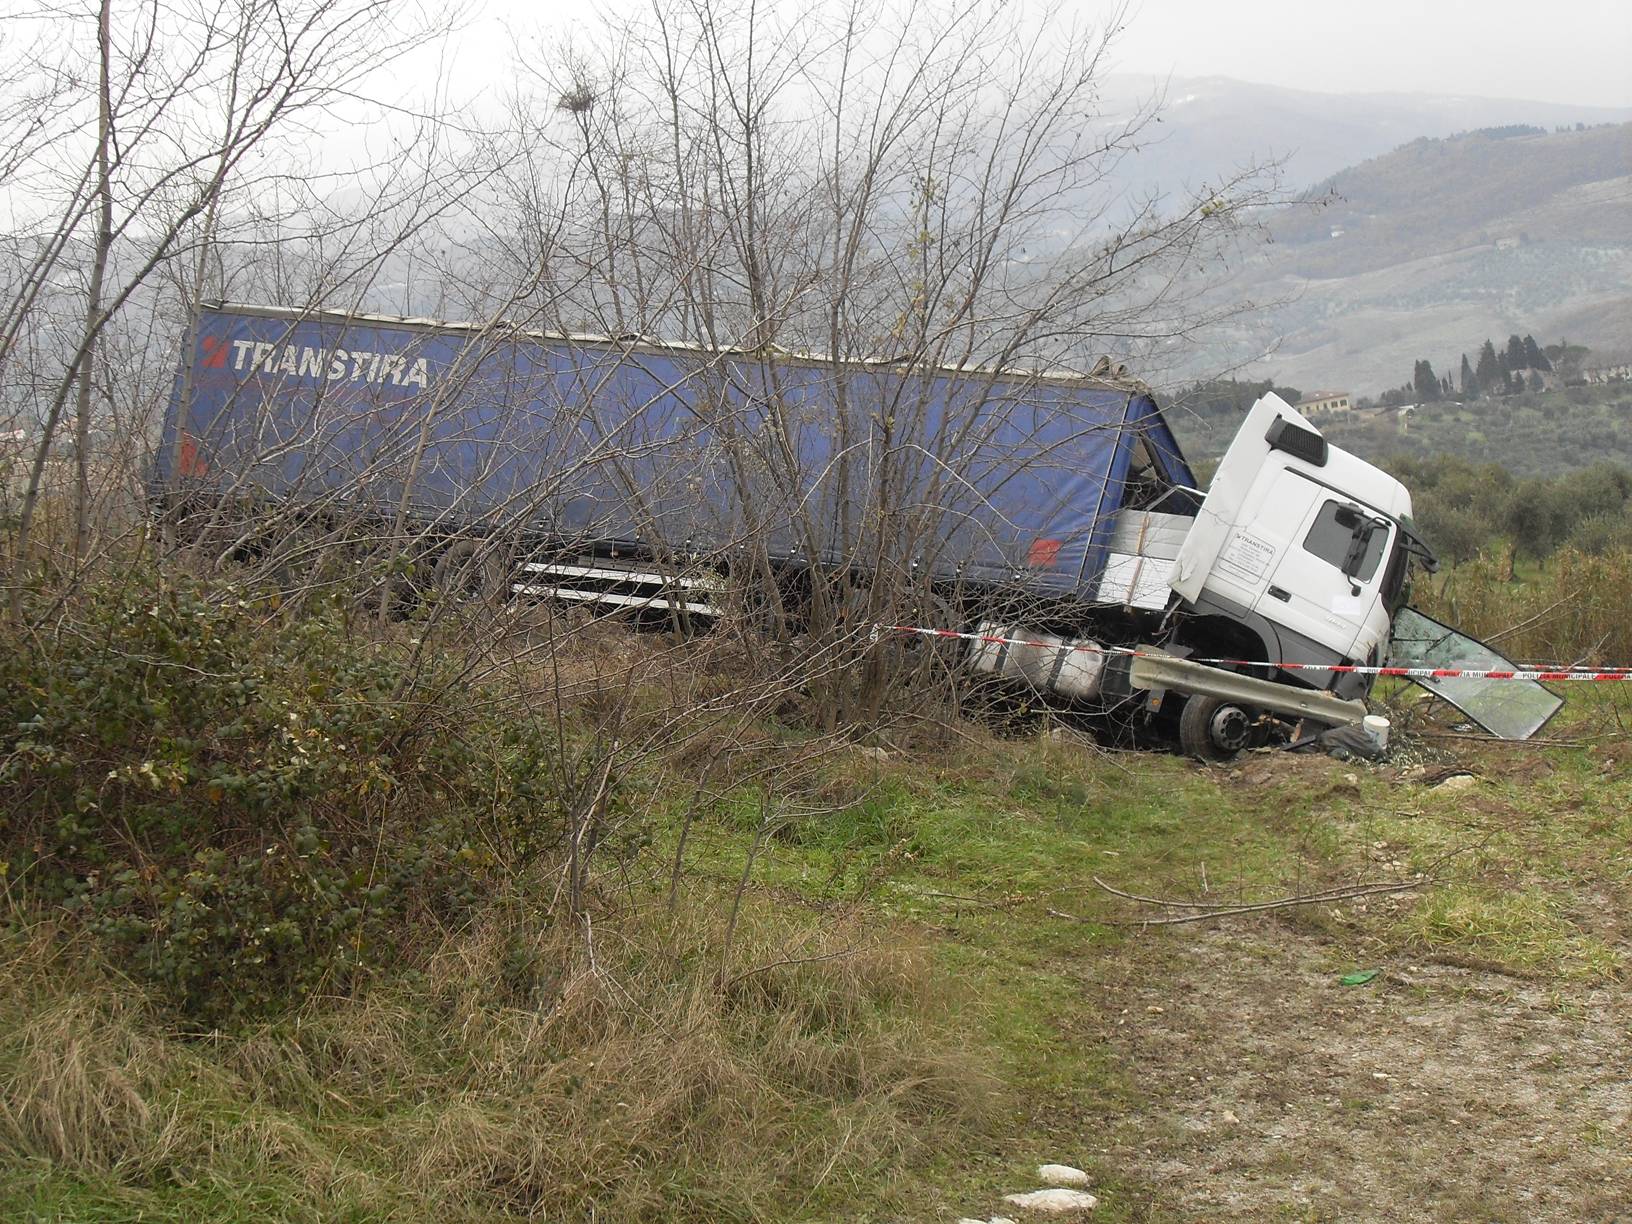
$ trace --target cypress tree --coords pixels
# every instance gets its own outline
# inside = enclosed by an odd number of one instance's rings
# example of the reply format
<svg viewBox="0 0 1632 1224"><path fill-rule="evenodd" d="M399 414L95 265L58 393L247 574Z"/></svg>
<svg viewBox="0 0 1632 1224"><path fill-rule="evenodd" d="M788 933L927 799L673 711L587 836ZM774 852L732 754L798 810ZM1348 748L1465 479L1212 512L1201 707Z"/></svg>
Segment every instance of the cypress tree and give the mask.
<svg viewBox="0 0 1632 1224"><path fill-rule="evenodd" d="M1412 389L1419 402L1431 402L1439 399L1441 394L1440 382L1429 361L1424 359L1416 362L1413 376Z"/></svg>
<svg viewBox="0 0 1632 1224"><path fill-rule="evenodd" d="M1504 389L1506 385L1505 371L1502 369L1492 341L1487 338L1480 351L1475 372L1478 386L1481 394L1492 394Z"/></svg>
<svg viewBox="0 0 1632 1224"><path fill-rule="evenodd" d="M1532 335L1527 334L1522 342L1529 369L1551 372L1551 365L1546 356L1537 344Z"/></svg>

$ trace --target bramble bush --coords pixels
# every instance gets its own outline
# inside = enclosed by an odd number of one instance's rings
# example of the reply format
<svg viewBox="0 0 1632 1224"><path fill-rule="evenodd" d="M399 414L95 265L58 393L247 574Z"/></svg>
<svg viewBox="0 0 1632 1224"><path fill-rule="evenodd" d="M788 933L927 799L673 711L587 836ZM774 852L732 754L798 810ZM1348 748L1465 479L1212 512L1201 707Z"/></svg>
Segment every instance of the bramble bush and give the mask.
<svg viewBox="0 0 1632 1224"><path fill-rule="evenodd" d="M154 574L142 588L125 583L92 586L44 630L4 629L0 652L0 870L17 914L50 914L98 937L111 956L197 1025L222 1026L298 1000L315 990L345 990L358 975L408 953L413 929L458 921L509 857L554 843L561 823L550 785L550 743L445 670L454 664L416 657L409 644L355 636L338 615L310 611L296 621L227 587Z"/></svg>

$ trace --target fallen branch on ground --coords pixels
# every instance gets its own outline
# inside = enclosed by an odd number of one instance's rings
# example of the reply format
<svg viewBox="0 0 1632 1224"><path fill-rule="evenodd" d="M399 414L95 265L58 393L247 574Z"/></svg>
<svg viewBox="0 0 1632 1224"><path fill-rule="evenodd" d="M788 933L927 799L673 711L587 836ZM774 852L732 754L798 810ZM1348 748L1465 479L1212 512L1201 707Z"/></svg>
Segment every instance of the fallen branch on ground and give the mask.
<svg viewBox="0 0 1632 1224"><path fill-rule="evenodd" d="M1264 902L1237 904L1218 904L1148 897L1119 890L1094 876L1093 883L1104 891L1129 900L1171 909L1191 909L1199 912L1126 921L1106 920L1103 925L1174 925L1313 904L1327 903L1415 889L1434 882L1430 875L1407 881L1369 882L1292 896ZM1050 909L1046 912L1052 917L1083 922L1098 920Z"/></svg>
<svg viewBox="0 0 1632 1224"><path fill-rule="evenodd" d="M1519 740L1494 735L1466 732L1419 730L1411 733L1416 737L1458 741L1500 743L1506 745L1523 748L1562 747L1584 747L1597 740L1618 738L1617 734L1580 738L1534 738Z"/></svg>

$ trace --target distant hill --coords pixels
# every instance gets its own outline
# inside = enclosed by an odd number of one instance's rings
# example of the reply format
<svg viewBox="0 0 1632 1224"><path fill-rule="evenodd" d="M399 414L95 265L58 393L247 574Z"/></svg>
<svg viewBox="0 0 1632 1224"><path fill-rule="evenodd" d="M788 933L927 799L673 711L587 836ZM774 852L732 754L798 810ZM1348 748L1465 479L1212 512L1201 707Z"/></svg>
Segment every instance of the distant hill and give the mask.
<svg viewBox="0 0 1632 1224"><path fill-rule="evenodd" d="M1166 99L1161 121L1147 134L1155 136L1119 167L1118 177L1128 188L1174 190L1213 181L1250 162L1284 158L1284 184L1297 191L1418 138L1443 137L1468 130L1519 124L1553 128L1632 121L1632 109L1561 105L1517 99L1425 94L1329 94L1240 81L1223 77L1177 77L1165 80L1150 76L1114 75L1107 78L1103 100L1110 113L1124 113L1158 93Z"/></svg>
<svg viewBox="0 0 1632 1224"><path fill-rule="evenodd" d="M1328 178L1310 194L1320 206L1290 212L1273 227L1275 238L1299 275L1313 279L1354 276L1461 249L1508 240L1519 245L1565 242L1617 247L1632 239L1632 195L1627 192L1627 176L1632 175L1632 123L1556 132L1521 126L1478 130L1446 139L1421 138Z"/></svg>
<svg viewBox="0 0 1632 1224"><path fill-rule="evenodd" d="M1608 353L1632 350L1632 122L1559 132L1497 128L1440 139L1418 139L1332 176L1309 193L1312 203L1285 210L1271 223L1272 244L1255 254L1221 292L1240 300L1277 303L1253 312L1238 332L1203 357L1214 369L1247 359L1279 340L1273 356L1248 366L1253 374L1297 386L1375 393L1409 379L1415 358L1428 358L1439 372L1454 372L1461 352L1472 353L1485 337L1532 333L1548 342L1565 338Z"/></svg>

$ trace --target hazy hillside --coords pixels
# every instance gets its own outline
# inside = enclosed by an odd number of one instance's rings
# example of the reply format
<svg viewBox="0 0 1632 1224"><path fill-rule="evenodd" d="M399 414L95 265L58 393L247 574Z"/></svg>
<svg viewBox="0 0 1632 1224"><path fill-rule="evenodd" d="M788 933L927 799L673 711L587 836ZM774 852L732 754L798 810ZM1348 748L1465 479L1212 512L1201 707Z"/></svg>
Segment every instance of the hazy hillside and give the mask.
<svg viewBox="0 0 1632 1224"><path fill-rule="evenodd" d="M1526 124L1548 128L1632 120L1632 110L1559 105L1518 99L1418 94L1327 94L1215 77L1162 79L1123 74L1108 79L1105 101L1111 112L1131 110L1140 101L1159 94L1167 100L1155 138L1119 168L1119 176L1128 186L1171 190L1216 180L1241 166L1268 158L1284 158L1284 181L1289 188L1301 189L1415 139L1503 125Z"/></svg>
<svg viewBox="0 0 1632 1224"><path fill-rule="evenodd" d="M1632 239L1632 211L1625 177L1632 173L1632 124L1550 133L1498 128L1467 133L1450 139L1420 139L1332 176L1312 193L1321 206L1289 212L1273 229L1283 257L1295 261L1297 273L1310 278L1351 276L1458 249L1509 238L1525 244L1565 242L1620 246Z"/></svg>
<svg viewBox="0 0 1632 1224"><path fill-rule="evenodd" d="M1288 210L1272 226L1273 239L1224 291L1239 298L1268 303L1236 335L1206 355L1216 368L1278 343L1272 358L1250 368L1293 385L1373 393L1405 381L1419 356L1440 364L1474 348L1486 335L1529 334L1584 343L1599 351L1620 352L1632 345L1632 123L1587 129L1516 135L1479 131L1447 139L1419 139L1337 174L1310 193L1320 203Z"/></svg>

